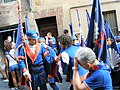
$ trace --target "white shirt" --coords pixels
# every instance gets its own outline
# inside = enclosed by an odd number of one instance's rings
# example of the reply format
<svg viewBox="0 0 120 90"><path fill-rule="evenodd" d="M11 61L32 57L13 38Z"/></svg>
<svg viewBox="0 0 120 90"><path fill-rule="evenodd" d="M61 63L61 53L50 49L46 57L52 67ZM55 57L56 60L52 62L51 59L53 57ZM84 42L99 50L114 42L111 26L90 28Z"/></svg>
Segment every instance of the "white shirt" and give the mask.
<svg viewBox="0 0 120 90"><path fill-rule="evenodd" d="M69 56L64 50L61 54L62 60L64 63L69 64Z"/></svg>
<svg viewBox="0 0 120 90"><path fill-rule="evenodd" d="M14 49L12 49L10 50L9 54L7 54L6 56L9 61L9 66L12 66L12 65L18 64L16 60L13 59L12 57L14 57L15 55ZM9 55L9 54L11 54ZM12 55L10 56L10 55ZM11 57L11 56L13 56Z"/></svg>
<svg viewBox="0 0 120 90"><path fill-rule="evenodd" d="M28 45L33 54L35 54L36 46L37 45Z"/></svg>

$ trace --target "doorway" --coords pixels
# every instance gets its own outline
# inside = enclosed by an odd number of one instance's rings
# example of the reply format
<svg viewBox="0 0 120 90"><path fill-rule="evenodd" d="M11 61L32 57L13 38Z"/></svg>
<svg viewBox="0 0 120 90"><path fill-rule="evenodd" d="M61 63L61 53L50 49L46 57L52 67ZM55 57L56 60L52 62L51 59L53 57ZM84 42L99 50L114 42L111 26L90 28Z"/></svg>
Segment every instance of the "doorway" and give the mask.
<svg viewBox="0 0 120 90"><path fill-rule="evenodd" d="M12 38L12 42L14 38L15 38L13 34L14 32L15 30L16 32L16 27L17 29L16 25L12 25L14 26L10 26L2 27L0 29L0 44L1 42L0 47L0 55L3 59L4 55L3 57L4 53L4 42L7 38L9 36L13 37Z"/></svg>
<svg viewBox="0 0 120 90"><path fill-rule="evenodd" d="M54 15L53 17L49 17L45 18L36 19L36 21L39 31L41 37L45 37L49 31L50 33L51 31L53 38L54 36L57 40L58 34L57 25L56 21L56 17Z"/></svg>
<svg viewBox="0 0 120 90"><path fill-rule="evenodd" d="M2 56L3 58L4 52L4 41L8 38L6 37L11 36L12 37L12 41L15 42L16 42L17 31L18 29L18 24L13 25L4 27L0 27L0 44L1 42L0 47L0 56ZM23 27L25 27L25 24L23 22ZM23 32L25 32L25 28L23 28Z"/></svg>

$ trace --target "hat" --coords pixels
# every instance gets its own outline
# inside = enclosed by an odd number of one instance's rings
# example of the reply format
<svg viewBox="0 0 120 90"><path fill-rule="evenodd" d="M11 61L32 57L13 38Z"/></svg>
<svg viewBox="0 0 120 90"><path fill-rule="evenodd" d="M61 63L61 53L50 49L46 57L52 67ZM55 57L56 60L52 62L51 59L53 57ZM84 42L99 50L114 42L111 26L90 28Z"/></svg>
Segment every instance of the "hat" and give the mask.
<svg viewBox="0 0 120 90"><path fill-rule="evenodd" d="M38 33L34 30L28 30L26 34L26 36L32 39L38 38Z"/></svg>
<svg viewBox="0 0 120 90"><path fill-rule="evenodd" d="M114 36L115 39L120 39L120 36Z"/></svg>
<svg viewBox="0 0 120 90"><path fill-rule="evenodd" d="M76 40L78 39L74 36L71 36L72 40Z"/></svg>
<svg viewBox="0 0 120 90"><path fill-rule="evenodd" d="M38 38L39 41L45 41L45 38L43 37Z"/></svg>
<svg viewBox="0 0 120 90"><path fill-rule="evenodd" d="M115 36L113 37L117 40L116 41L120 42L120 36Z"/></svg>

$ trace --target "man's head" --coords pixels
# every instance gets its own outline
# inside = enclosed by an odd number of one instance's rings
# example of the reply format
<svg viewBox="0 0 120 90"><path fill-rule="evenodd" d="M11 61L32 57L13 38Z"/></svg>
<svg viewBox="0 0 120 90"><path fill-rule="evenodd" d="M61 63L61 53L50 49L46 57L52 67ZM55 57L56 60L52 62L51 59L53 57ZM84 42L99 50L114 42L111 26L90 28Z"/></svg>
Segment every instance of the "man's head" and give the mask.
<svg viewBox="0 0 120 90"><path fill-rule="evenodd" d="M44 37L40 37L39 39L38 37L38 42L41 43L45 43L45 38Z"/></svg>
<svg viewBox="0 0 120 90"><path fill-rule="evenodd" d="M38 37L38 33L34 30L28 30L26 34L26 37L27 35L29 45L33 45L37 43Z"/></svg>
<svg viewBox="0 0 120 90"><path fill-rule="evenodd" d="M11 36L8 36L7 38L8 42L11 42L12 40Z"/></svg>
<svg viewBox="0 0 120 90"><path fill-rule="evenodd" d="M78 46L76 45L80 46L80 42L79 42L78 38L75 37L77 36L71 36L73 41L73 45Z"/></svg>
<svg viewBox="0 0 120 90"><path fill-rule="evenodd" d="M50 32L49 33L48 31L47 36L49 39L52 37L52 33Z"/></svg>
<svg viewBox="0 0 120 90"><path fill-rule="evenodd" d="M87 47L80 47L77 51L75 57L75 58L82 67L88 70L90 70L93 66L96 60L96 56L93 50Z"/></svg>
<svg viewBox="0 0 120 90"><path fill-rule="evenodd" d="M13 41L11 44L11 49L14 49L15 45L15 43Z"/></svg>
<svg viewBox="0 0 120 90"><path fill-rule="evenodd" d="M68 30L66 29L62 32L67 35L68 35Z"/></svg>
<svg viewBox="0 0 120 90"><path fill-rule="evenodd" d="M80 33L76 33L75 36L75 37L79 39L80 37Z"/></svg>
<svg viewBox="0 0 120 90"><path fill-rule="evenodd" d="M71 37L67 35L63 34L58 37L58 41L60 45L62 48L63 49L67 48L67 47L72 45L72 41L73 41Z"/></svg>

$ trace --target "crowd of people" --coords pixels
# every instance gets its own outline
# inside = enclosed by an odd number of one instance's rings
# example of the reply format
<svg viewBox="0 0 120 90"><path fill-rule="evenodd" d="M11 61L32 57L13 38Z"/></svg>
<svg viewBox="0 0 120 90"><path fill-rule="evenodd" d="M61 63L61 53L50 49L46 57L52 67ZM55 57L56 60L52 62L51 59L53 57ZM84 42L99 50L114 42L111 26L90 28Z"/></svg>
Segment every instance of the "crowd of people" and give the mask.
<svg viewBox="0 0 120 90"><path fill-rule="evenodd" d="M23 88L23 87L28 89L29 90L49 90L46 85L48 83L53 90L60 90L56 83L57 82L62 83L62 74L66 75L66 81L71 83L70 84L70 90L112 90L113 88L112 83L112 79L110 73L111 72L109 66L102 61L98 61L95 54L93 50L87 47L81 47L80 44L79 38L77 34L74 36L70 36L68 30L64 30L63 34L59 35L57 39L53 37L51 32L48 32L46 36L44 37L39 37L39 34L34 30L28 30L26 34L25 34L27 38L22 42L22 46L19 47L18 52L18 56L15 55L15 47L14 49L15 44L12 40L11 36L8 36L7 40L4 41L4 46L5 58L4 56L5 61L6 67L5 66L6 78L0 69L2 75L2 79L8 79L10 83L9 83L9 87L13 90L17 90ZM10 85L11 81L14 85ZM59 47L58 49L57 44L58 42Z"/></svg>

